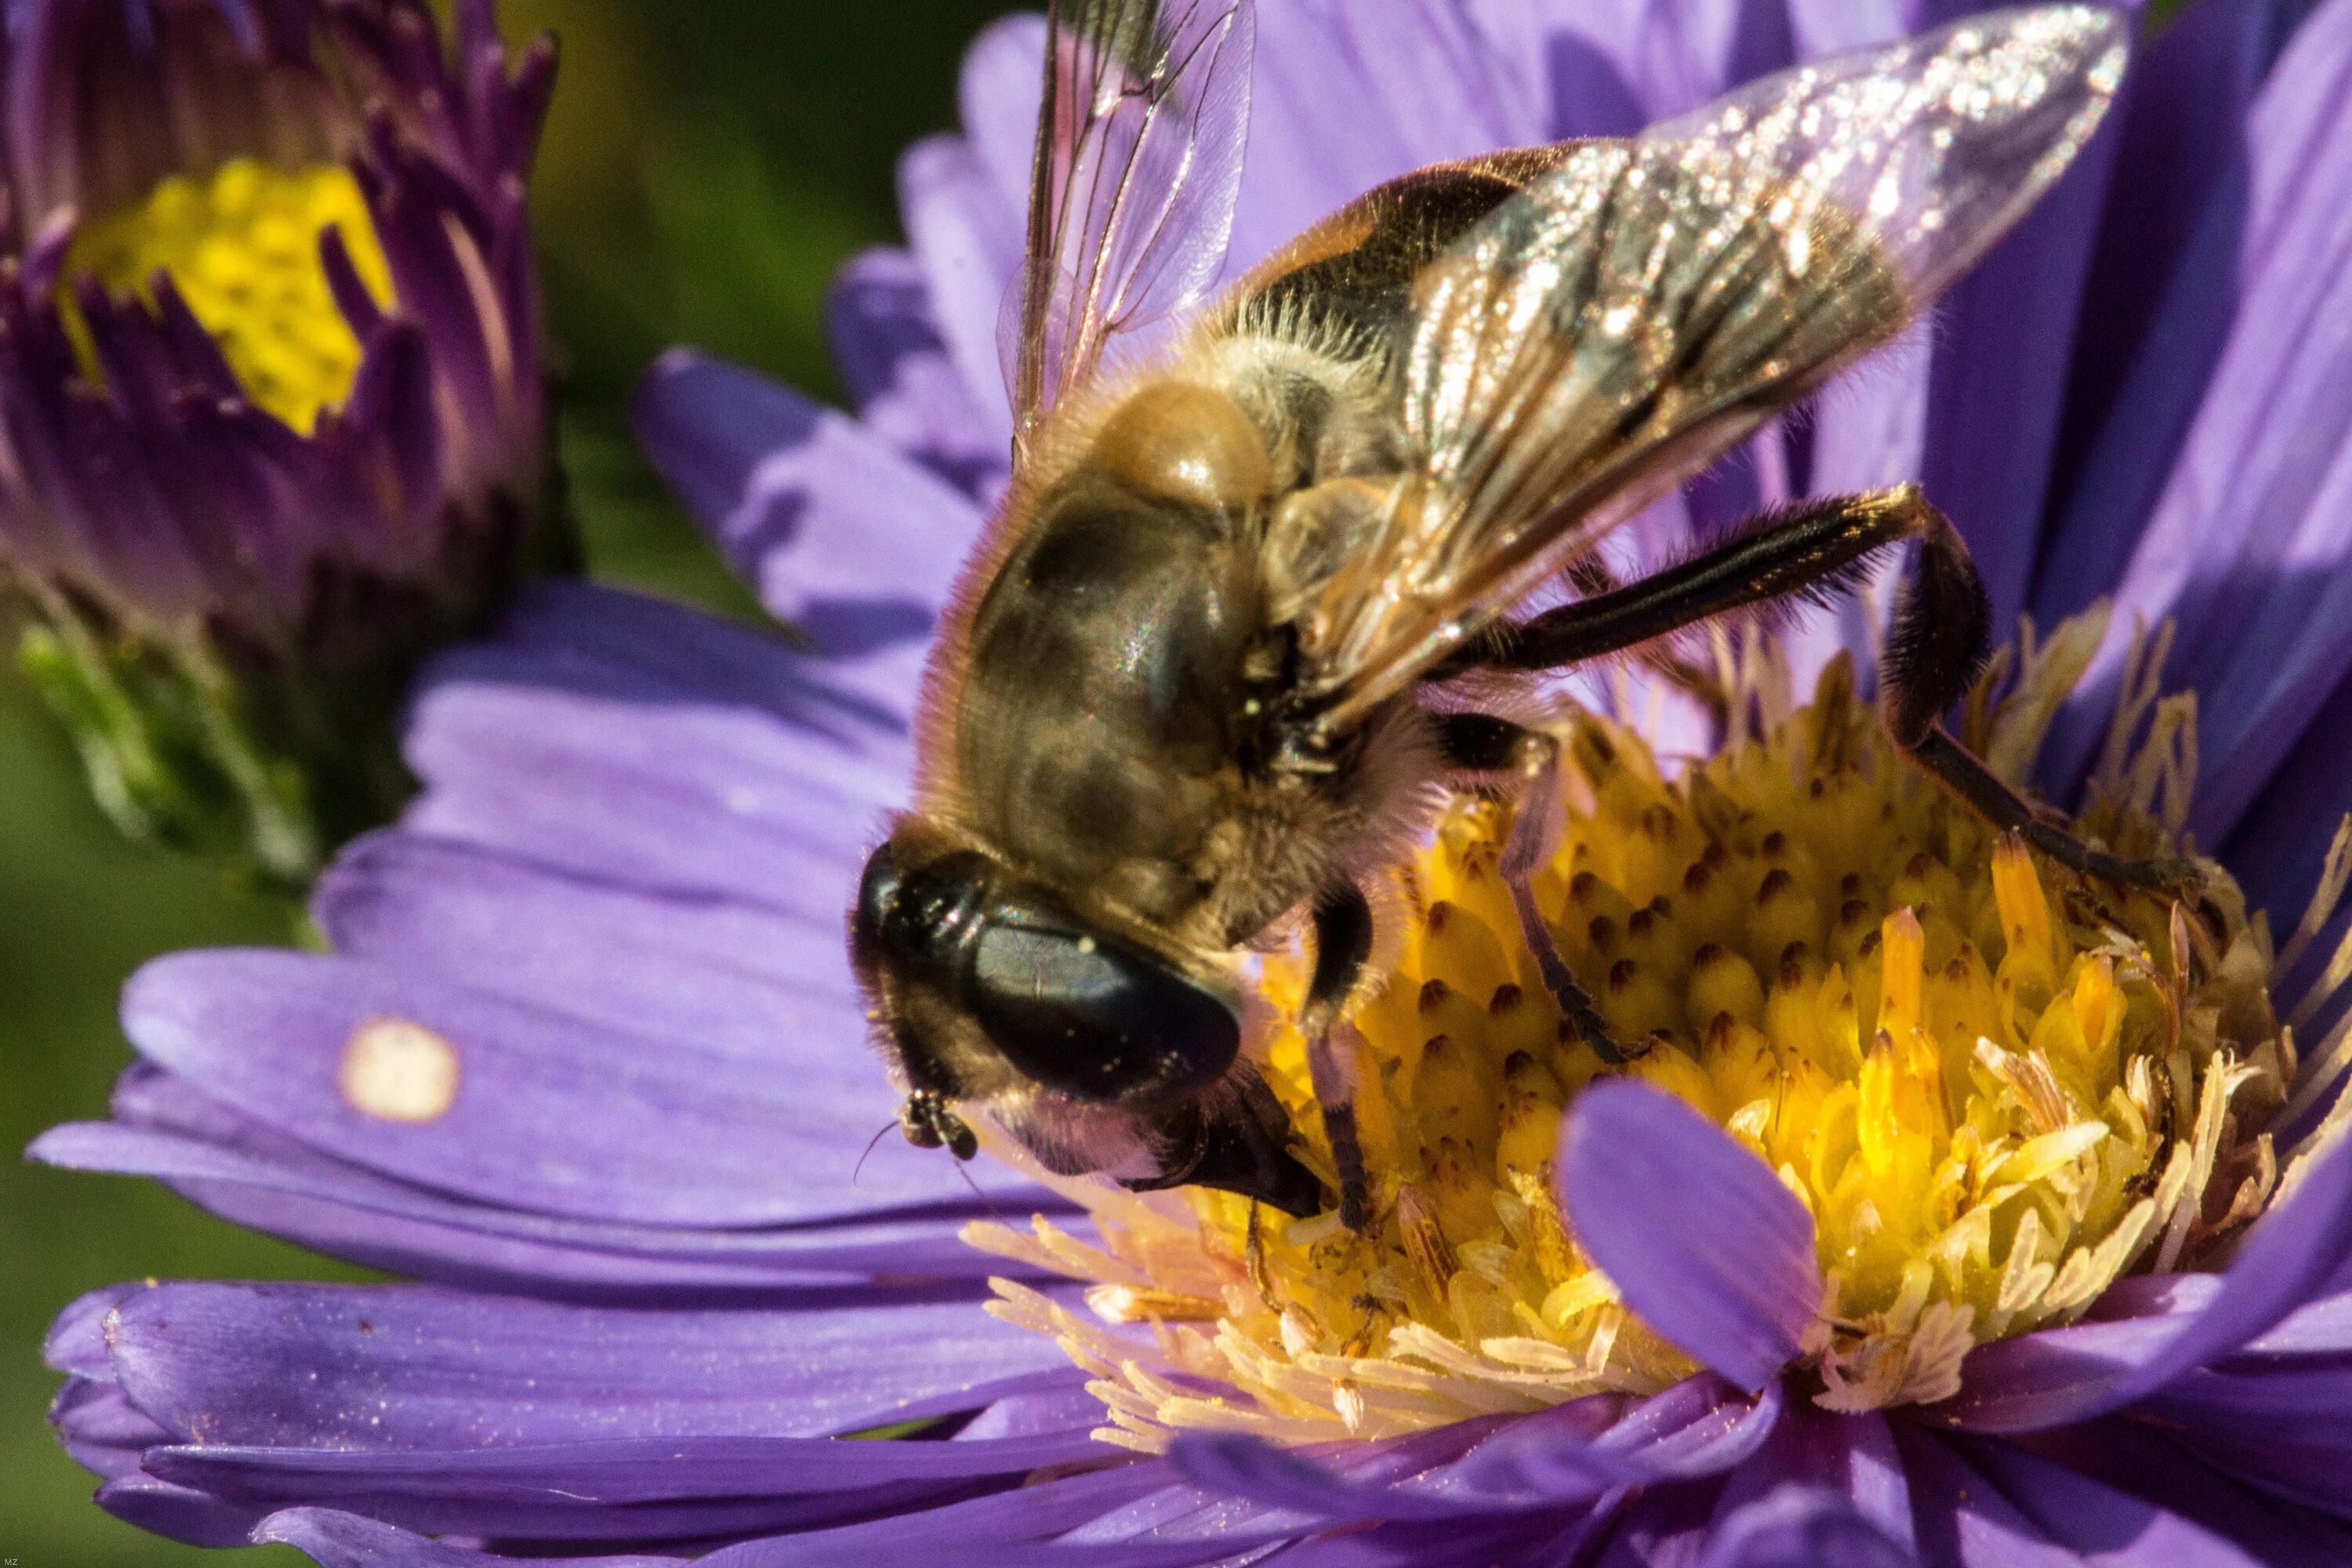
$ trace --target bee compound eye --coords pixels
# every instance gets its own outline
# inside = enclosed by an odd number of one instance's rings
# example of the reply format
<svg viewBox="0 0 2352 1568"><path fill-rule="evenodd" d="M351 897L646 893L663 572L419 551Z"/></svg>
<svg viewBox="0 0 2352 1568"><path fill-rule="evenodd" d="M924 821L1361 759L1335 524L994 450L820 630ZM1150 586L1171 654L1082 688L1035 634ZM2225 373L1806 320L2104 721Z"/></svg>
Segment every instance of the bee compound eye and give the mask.
<svg viewBox="0 0 2352 1568"><path fill-rule="evenodd" d="M1239 1050L1239 1021L1232 1007L1152 952L1037 911L1003 910L982 929L975 943L967 1005L994 1047L1020 1071L1042 1085L1088 1101L1139 1108L1177 1103L1222 1076Z"/></svg>
<svg viewBox="0 0 2352 1568"><path fill-rule="evenodd" d="M854 927L860 941L876 941L897 904L901 879L898 860L892 845L887 841L874 850L864 868L853 916Z"/></svg>

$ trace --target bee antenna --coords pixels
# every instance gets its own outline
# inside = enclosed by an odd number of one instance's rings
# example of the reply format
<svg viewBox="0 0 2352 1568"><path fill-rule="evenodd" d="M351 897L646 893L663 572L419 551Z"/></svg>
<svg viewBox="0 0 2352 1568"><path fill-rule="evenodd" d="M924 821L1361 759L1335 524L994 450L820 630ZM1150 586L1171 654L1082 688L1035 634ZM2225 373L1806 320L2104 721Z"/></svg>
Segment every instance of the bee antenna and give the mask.
<svg viewBox="0 0 2352 1568"><path fill-rule="evenodd" d="M897 1119L886 1122L869 1141L853 1170L852 1187L856 1185L864 1165L885 1135L899 1123Z"/></svg>

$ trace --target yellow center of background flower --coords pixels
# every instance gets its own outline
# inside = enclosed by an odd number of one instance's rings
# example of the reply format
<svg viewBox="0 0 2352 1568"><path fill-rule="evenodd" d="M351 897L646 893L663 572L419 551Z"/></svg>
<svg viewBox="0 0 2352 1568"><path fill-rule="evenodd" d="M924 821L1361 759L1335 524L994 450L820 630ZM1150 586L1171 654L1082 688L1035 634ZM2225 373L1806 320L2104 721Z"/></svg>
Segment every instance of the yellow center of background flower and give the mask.
<svg viewBox="0 0 2352 1568"><path fill-rule="evenodd" d="M393 299L388 268L357 183L346 167L326 164L287 172L250 159L236 159L204 179L175 175L159 184L144 202L81 227L68 252L65 277L92 274L111 291L145 294L156 270L168 272L194 315L214 337L252 402L307 435L322 411L339 405L351 390L361 359L360 344L331 293L318 249L321 230L338 226L356 270L380 305ZM68 299L66 318L88 368L99 373L87 330Z"/></svg>
<svg viewBox="0 0 2352 1568"><path fill-rule="evenodd" d="M2074 877L1994 834L1896 754L1841 662L1825 674L1813 701L1670 779L1633 730L1587 715L1567 731L1570 784L1561 847L1535 889L1557 942L1633 1060L1608 1067L1567 1028L1538 980L1496 869L1511 812L1494 801L1458 800L1400 882L1388 919L1409 928L1381 991L1355 1012L1351 1048L1373 1220L1360 1237L1329 1213L1297 1221L1220 1192L1186 1193L1186 1208L1085 1189L1108 1249L1087 1248L1041 1223L1034 1239L996 1230L976 1240L1102 1283L1090 1300L1099 1319L1160 1321L1159 1369L1045 1299L1004 1286L1003 1314L1059 1336L1098 1371L1118 1440L1153 1448L1183 1426L1238 1426L1291 1442L1392 1432L1601 1392L1651 1392L1696 1368L1620 1305L1613 1286L1582 1257L1550 1184L1563 1108L1604 1071L1641 1079L1686 1101L1758 1154L1813 1214L1828 1295L1807 1353L1830 1408L1856 1409L1948 1397L1971 1344L2076 1316L2126 1268L2179 1268L2259 1214L2277 1173L2263 1124L2294 1065L2267 999L2270 938L2220 873L2191 906ZM2077 829L2124 855L2170 854L2192 767L2191 710L2166 703L2137 757L2113 748L2098 805ZM2096 637L2073 628L2030 664L2010 703L1976 705L1969 737L1985 754L2021 769ZM1295 1027L1273 1026L1268 1075L1302 1132L1300 1155L1329 1181L1334 1168ZM1267 961L1264 989L1276 1019L1297 1016L1306 966L1289 953ZM1167 1374L1217 1378L1248 1398L1202 1397Z"/></svg>

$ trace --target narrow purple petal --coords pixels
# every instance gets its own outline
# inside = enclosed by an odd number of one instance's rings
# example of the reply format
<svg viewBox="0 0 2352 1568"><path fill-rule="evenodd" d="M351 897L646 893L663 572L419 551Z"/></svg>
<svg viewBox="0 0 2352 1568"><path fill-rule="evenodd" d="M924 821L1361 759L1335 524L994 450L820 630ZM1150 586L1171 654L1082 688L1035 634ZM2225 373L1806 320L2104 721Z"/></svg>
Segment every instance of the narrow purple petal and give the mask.
<svg viewBox="0 0 2352 1568"><path fill-rule="evenodd" d="M660 1542L810 1528L967 1497L976 1486L1010 1486L1040 1467L1100 1460L1103 1448L1082 1429L1053 1438L995 1443L886 1442L750 1437L597 1441L503 1449L459 1448L398 1452L243 1447L214 1444L152 1448L142 1461L148 1475L243 1506L325 1505L439 1534L486 1534L552 1541Z"/></svg>
<svg viewBox="0 0 2352 1568"><path fill-rule="evenodd" d="M1629 1082L1603 1082L1579 1097L1567 1119L1557 1176L1579 1243L1620 1289L1628 1306L1667 1340L1752 1394L1796 1355L1823 1292L1810 1215L1761 1161L1685 1105L1653 1089Z"/></svg>
<svg viewBox="0 0 2352 1568"><path fill-rule="evenodd" d="M2045 623L2079 611L2109 588L2129 552L2130 536L2088 537L2091 523L2137 531L2157 497L2167 465L2149 454L2174 450L2226 335L2231 312L2215 302L2231 292L2226 247L2200 235L2233 236L2243 218L2246 165L2244 119L2269 59L2275 16L2267 5L2190 5L2140 46L2116 105L2116 163L2083 299L2052 497L2057 521L2045 543L2032 608ZM2087 512L2069 510L2090 447L2108 421L2127 382L2138 399L2159 395L2175 409L2168 439L2138 443L2127 472L2108 457L2096 482L2132 492L2101 497ZM2138 364L2159 319L2164 319L2171 374L2159 377ZM2169 306L2185 261L2194 256L2195 309Z"/></svg>
<svg viewBox="0 0 2352 1568"><path fill-rule="evenodd" d="M262 1515L261 1510L230 1503L135 1472L106 1482L92 1499L106 1512L138 1528L187 1544L207 1547L233 1547L246 1544Z"/></svg>
<svg viewBox="0 0 2352 1568"><path fill-rule="evenodd" d="M862 1150L892 1118L894 1093L856 1039L793 1044L781 1034L766 1059L731 1056L687 1036L628 1033L365 962L318 955L255 951L181 953L150 964L125 988L123 1025L143 1054L234 1109L349 1162L485 1203L593 1220L694 1226L782 1224L854 1215L895 1204L950 1201L968 1190L950 1162L887 1139L850 1185ZM455 1082L418 1110L389 1107L353 1075L394 1047Z"/></svg>
<svg viewBox="0 0 2352 1568"><path fill-rule="evenodd" d="M855 257L835 277L827 300L827 320L832 353L863 425L873 434L929 468L982 506L991 506L1010 474L1007 443L994 436L950 356L938 324L922 269L908 251L879 247Z"/></svg>
<svg viewBox="0 0 2352 1568"><path fill-rule="evenodd" d="M415 701L407 754L428 788L407 819L418 832L479 844L592 879L814 910L821 900L845 909L859 864L887 810L903 802L911 758L903 708L877 704L824 662L737 625L611 589L573 588L533 594L494 643L469 645L430 669Z"/></svg>
<svg viewBox="0 0 2352 1568"><path fill-rule="evenodd" d="M322 1568L497 1568L515 1559L427 1538L372 1519L325 1508L297 1508L270 1514L256 1526L249 1539L257 1543L284 1543L301 1551ZM670 1556L600 1554L583 1557L532 1557L536 1568L666 1568L687 1559Z"/></svg>
<svg viewBox="0 0 2352 1568"><path fill-rule="evenodd" d="M1451 1463L1496 1430L1497 1420L1482 1418L1440 1428L1445 1437L1417 1446L1414 1459L1434 1470L1399 1480L1389 1477L1342 1477L1309 1454L1278 1448L1253 1436L1239 1433L1187 1435L1179 1438L1169 1458L1186 1478L1210 1490L1290 1510L1324 1521L1459 1519L1509 1509L1513 1505L1451 1484ZM1606 1408L1579 1413L1595 1417L1578 1424L1599 1429L1617 1402L1604 1399ZM1573 1444L1578 1439L1564 1428L1555 1435Z"/></svg>
<svg viewBox="0 0 2352 1568"><path fill-rule="evenodd" d="M1978 1347L1966 1359L1960 1394L1935 1409L1935 1417L1954 1426L1990 1433L2039 1430L2089 1419L2152 1394L2178 1377L2252 1342L2319 1295L2352 1255L2352 1141L2340 1141L2317 1157L2295 1193L2259 1221L2238 1252L2219 1290L2196 1310L2158 1318L2088 1323L2023 1335Z"/></svg>
<svg viewBox="0 0 2352 1568"><path fill-rule="evenodd" d="M1460 1465L1459 1488L1482 1498L1569 1502L1589 1501L1613 1489L1708 1477L1737 1469L1761 1449L1780 1418L1784 1402L1780 1383L1770 1382L1752 1403L1741 1400L1717 1374L1701 1373L1634 1405L1593 1441L1583 1440L1583 1401L1520 1420L1484 1445Z"/></svg>
<svg viewBox="0 0 2352 1568"><path fill-rule="evenodd" d="M918 141L901 156L898 174L899 204L911 250L927 280L940 333L982 421L982 434L1003 449L1010 450L1013 416L999 352L998 325L1008 289L1017 271L1023 248L1024 212L1022 204L1005 199L969 143L943 134Z"/></svg>
<svg viewBox="0 0 2352 1568"><path fill-rule="evenodd" d="M966 496L875 438L855 422L728 362L675 350L657 362L638 391L632 416L637 434L651 458L776 615L804 628L832 655L859 658L898 643L926 643L959 565L978 533L981 518Z"/></svg>
<svg viewBox="0 0 2352 1568"><path fill-rule="evenodd" d="M1952 292L1937 312L1921 478L1924 489L1961 530L1991 595L1995 627L2011 628L2026 604L2059 426L2083 284L2113 167L2117 135L2110 125L2095 135L2058 183Z"/></svg>
<svg viewBox="0 0 2352 1568"><path fill-rule="evenodd" d="M2203 1528L2237 1544L2263 1563L2315 1568L2352 1563L2352 1530L2343 1522L2344 1507L2323 1503L2326 1512L2288 1500L2307 1486L2325 1498L2341 1495L2346 1461L2341 1455L2299 1448L2287 1453L2262 1452L2259 1463L2242 1468L2231 1460L2241 1456L2187 1433L2167 1433L2128 1418L2108 1418L2036 1436L2033 1448L2041 1457L2106 1486L2181 1514ZM2269 1451L2276 1446L2267 1443L2249 1446Z"/></svg>
<svg viewBox="0 0 2352 1568"><path fill-rule="evenodd" d="M846 889L824 889L824 900L805 910L619 888L574 877L449 840L393 830L359 840L344 851L317 887L312 913L337 952L568 1013L592 1023L657 1037L674 1033L734 1057L773 1063L781 1051L829 1052L863 1036L863 1008L839 947ZM774 890L781 903L806 888L790 881Z"/></svg>
<svg viewBox="0 0 2352 1568"><path fill-rule="evenodd" d="M988 1212L979 1205L854 1222L742 1230L698 1230L582 1222L472 1204L338 1163L282 1139L264 1155L173 1132L116 1123L84 1123L55 1128L35 1142L27 1157L63 1168L147 1176L165 1183L194 1203L235 1223L391 1272L488 1290L591 1302L677 1305L786 1297L812 1287L853 1285L877 1276L974 1279L1008 1271L1004 1261L978 1253L958 1239L961 1225ZM1000 1200L1025 1211L1034 1205L1016 1193Z"/></svg>
<svg viewBox="0 0 2352 1568"><path fill-rule="evenodd" d="M134 1297L117 1310L111 1349L121 1385L139 1407L183 1438L231 1446L382 1450L498 1447L622 1438L820 1436L977 1406L1038 1378L1066 1379L1067 1360L1051 1342L995 1322L969 1300L857 1304L784 1311L624 1311L482 1297L429 1288L164 1284Z"/></svg>
<svg viewBox="0 0 2352 1568"><path fill-rule="evenodd" d="M2334 393L2352 373L2352 338L2339 329L2352 315L2352 231L2338 221L2352 173L2352 5L2338 0L2314 12L2278 61L2247 123L2250 193L2228 264L2235 277L2236 322L2116 596L2122 616L2176 619L2179 636L2168 679L2200 689L2206 755L2222 760L2201 777L2192 825L2205 842L2218 841L2235 823L2352 662L2351 616L2336 567L2352 543L2344 518L2352 515L2352 407ZM2101 739L2123 648L2116 638L2061 720L2049 767L2052 778L2075 777ZM2162 425L2126 429L2122 403L2104 441L2128 442L2136 459L2176 447ZM2083 505L2097 505L2104 491L2095 456L2078 491ZM2178 356L2150 361L2150 373L2177 381L2194 371ZM2214 288L2181 304L2210 315ZM2114 525L2084 523L2091 538L2123 537Z"/></svg>
<svg viewBox="0 0 2352 1568"><path fill-rule="evenodd" d="M2085 1562L2113 1568L2253 1568L2258 1560L2233 1542L2162 1507L2116 1490L2010 1443L1984 1442L1968 1444L1966 1463L1981 1479L1983 1489L2003 1499L2030 1527Z"/></svg>
<svg viewBox="0 0 2352 1568"><path fill-rule="evenodd" d="M1906 1547L1884 1532L1846 1498L1826 1489L1785 1485L1717 1517L1699 1560L1699 1568L1910 1568L1916 1561Z"/></svg>
<svg viewBox="0 0 2352 1568"><path fill-rule="evenodd" d="M1737 1510L1767 1504L1774 1496L1833 1496L1867 1528L1873 1538L1891 1542L1906 1554L1913 1549L1914 1534L1906 1478L1887 1419L1875 1412L1849 1415L1827 1413L1808 1401L1792 1402L1752 1462L1743 1464L1727 1479L1721 1507L1727 1515Z"/></svg>

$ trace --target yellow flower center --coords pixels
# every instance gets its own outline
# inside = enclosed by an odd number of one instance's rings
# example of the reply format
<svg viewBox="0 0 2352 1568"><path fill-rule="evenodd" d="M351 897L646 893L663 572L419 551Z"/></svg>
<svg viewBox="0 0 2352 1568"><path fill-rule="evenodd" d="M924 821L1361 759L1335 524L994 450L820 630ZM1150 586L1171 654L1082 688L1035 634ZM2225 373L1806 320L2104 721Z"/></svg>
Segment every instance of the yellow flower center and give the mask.
<svg viewBox="0 0 2352 1568"><path fill-rule="evenodd" d="M1154 1449L1183 1427L1242 1428L1291 1443L1387 1434L1607 1391L1654 1392L1696 1367L1632 1315L1578 1247L1550 1182L1563 1107L1604 1072L1640 1078L1696 1107L1764 1160L1813 1215L1828 1294L1807 1352L1823 1405L1850 1410L1948 1397L1971 1344L2075 1317L2123 1270L2189 1265L2261 1211L2277 1174L2264 1121L2293 1073L2293 1042L2272 1015L2269 933L2219 870L2193 907L2075 878L1996 835L1897 756L1839 661L1812 701L1670 778L1633 730L1591 715L1567 728L1570 784L1561 847L1535 889L1559 944L1634 1060L1609 1068L1567 1028L1538 980L1496 868L1511 813L1493 801L1458 800L1398 885L1390 919L1410 923L1383 987L1352 1016L1359 1124L1374 1189L1367 1234L1350 1234L1330 1212L1297 1221L1218 1192L1148 1199L1070 1183L1103 1233L1097 1248L1038 1222L1034 1237L979 1226L975 1244L1092 1280L1095 1320L1159 1322L1154 1350L1007 1283L1000 1314L1059 1337L1097 1374L1118 1442ZM2156 715L2138 753L2118 742L2078 832L2126 855L2169 854L2187 798L2194 708L2139 700L2117 718L2123 737ZM2032 651L2014 696L1996 708L1981 691L1969 730L1980 753L2021 773L2104 626L2102 616ZM1262 1050L1312 1166L1334 1173L1296 1027L1271 1025ZM1266 960L1263 985L1273 1019L1295 1017L1307 971L1295 952Z"/></svg>
<svg viewBox="0 0 2352 1568"><path fill-rule="evenodd" d="M68 252L65 277L92 274L111 291L145 294L157 270L167 272L198 321L214 336L252 402L308 434L322 410L339 405L350 392L362 356L359 342L331 295L318 250L321 230L338 226L357 273L381 305L393 298L388 268L357 182L341 165L319 165L289 172L244 157L227 162L206 180L177 175L160 184L145 201L81 227ZM99 374L88 330L68 295L66 316L87 368Z"/></svg>

